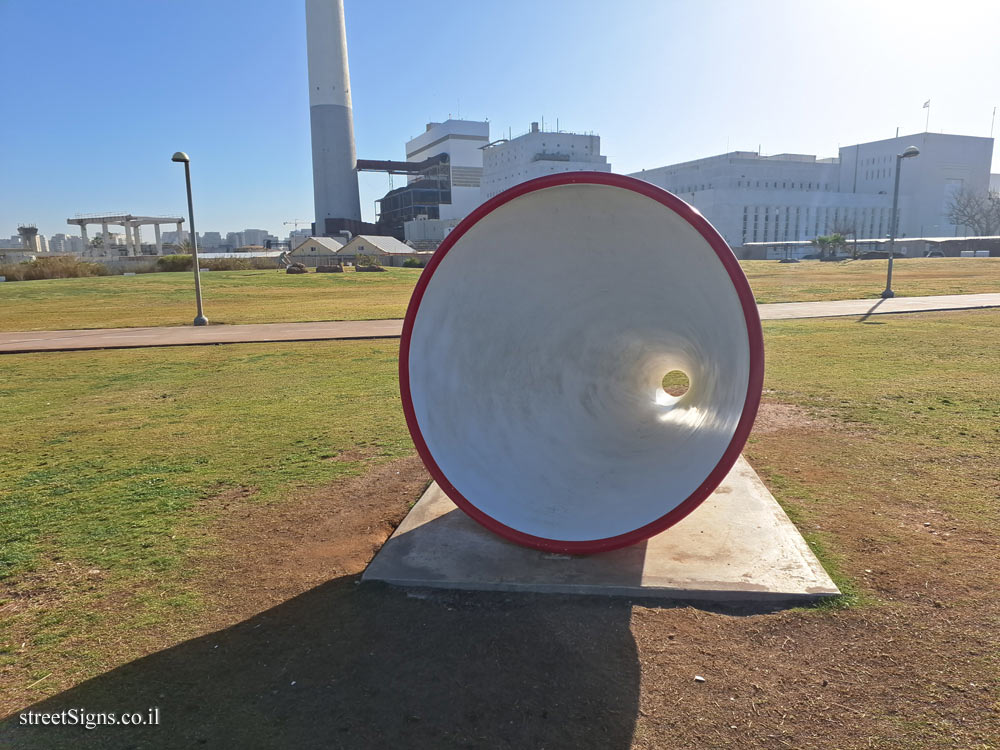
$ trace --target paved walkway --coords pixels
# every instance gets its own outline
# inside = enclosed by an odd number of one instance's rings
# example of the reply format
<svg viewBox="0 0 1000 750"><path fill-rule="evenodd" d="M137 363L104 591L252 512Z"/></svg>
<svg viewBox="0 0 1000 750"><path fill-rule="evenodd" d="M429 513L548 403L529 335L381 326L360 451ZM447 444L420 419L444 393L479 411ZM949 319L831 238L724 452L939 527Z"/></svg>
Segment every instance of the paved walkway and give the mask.
<svg viewBox="0 0 1000 750"><path fill-rule="evenodd" d="M980 294L950 295L910 297L897 297L890 299L871 299L809 302L780 303L759 305L758 309L762 320L776 320L780 319L828 317L955 310L1000 307L1000 292Z"/></svg>
<svg viewBox="0 0 1000 750"><path fill-rule="evenodd" d="M402 319L365 321L339 321L234 325L65 330L61 331L0 332L0 353L14 353L165 346L345 339L397 338L401 335ZM1000 293L933 296L900 298L766 304L758 307L762 320L848 316L1000 307Z"/></svg>

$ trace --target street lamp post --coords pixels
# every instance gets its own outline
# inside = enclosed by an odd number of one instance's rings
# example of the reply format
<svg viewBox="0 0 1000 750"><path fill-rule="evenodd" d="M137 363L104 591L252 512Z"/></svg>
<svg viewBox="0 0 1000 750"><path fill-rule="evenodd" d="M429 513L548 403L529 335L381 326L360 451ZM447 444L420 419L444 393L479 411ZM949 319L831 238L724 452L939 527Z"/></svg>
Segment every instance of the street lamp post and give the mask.
<svg viewBox="0 0 1000 750"><path fill-rule="evenodd" d="M183 162L184 166L189 214L189 232L191 240L195 286L197 314L193 322L194 326L203 326L208 325L208 321L203 312L200 278L200 264L198 255L197 238L193 215L193 205L190 174L190 160L187 154L183 152L176 152L172 157L172 162Z"/></svg>
<svg viewBox="0 0 1000 750"><path fill-rule="evenodd" d="M881 294L882 298L894 298L894 293L891 288L893 266L894 244L898 228L898 200L901 162L905 158L916 157L919 153L919 149L914 146L909 146L901 153L896 156L894 188L890 226L887 279L885 290Z"/></svg>

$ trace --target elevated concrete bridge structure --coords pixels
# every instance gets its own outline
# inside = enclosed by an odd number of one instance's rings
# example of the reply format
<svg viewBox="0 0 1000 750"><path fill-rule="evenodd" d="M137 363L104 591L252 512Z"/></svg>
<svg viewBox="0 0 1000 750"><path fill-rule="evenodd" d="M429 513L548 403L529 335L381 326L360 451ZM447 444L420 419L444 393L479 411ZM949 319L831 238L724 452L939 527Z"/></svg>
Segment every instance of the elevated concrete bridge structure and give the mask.
<svg viewBox="0 0 1000 750"><path fill-rule="evenodd" d="M153 225L155 234L156 255L162 255L161 224L174 224L179 238L184 217L156 216L138 216L125 213L115 213L111 214L96 214L80 215L67 219L67 224L79 226L83 241L85 254L89 252L90 246L87 231L87 225L102 225L103 255L111 256L111 247L108 227L122 225L125 231L127 254L131 256L141 255L141 241L140 226L145 225Z"/></svg>

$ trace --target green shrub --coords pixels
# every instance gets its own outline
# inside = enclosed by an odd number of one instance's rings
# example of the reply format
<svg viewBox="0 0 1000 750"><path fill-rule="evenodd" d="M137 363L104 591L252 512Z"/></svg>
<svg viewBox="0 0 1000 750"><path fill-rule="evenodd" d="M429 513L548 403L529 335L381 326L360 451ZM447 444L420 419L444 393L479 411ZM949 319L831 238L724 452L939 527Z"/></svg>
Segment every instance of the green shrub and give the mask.
<svg viewBox="0 0 1000 750"><path fill-rule="evenodd" d="M426 265L425 261L419 260L415 258L408 258L402 263L403 267L408 268L422 268Z"/></svg>
<svg viewBox="0 0 1000 750"><path fill-rule="evenodd" d="M220 258L222 259L201 260L200 263L201 268L214 271L249 270L253 268L252 259L236 258ZM270 267L274 266L273 262Z"/></svg>
<svg viewBox="0 0 1000 750"><path fill-rule="evenodd" d="M200 268L217 271L276 269L277 265L275 260L271 258L219 258L215 259L200 259ZM167 255L156 259L156 270L165 272L180 271L189 271L193 269L193 255Z"/></svg>
<svg viewBox="0 0 1000 750"><path fill-rule="evenodd" d="M171 272L192 270L193 266L193 256L184 254L176 254L174 255L168 255L159 257L156 262L156 267L158 271Z"/></svg>
<svg viewBox="0 0 1000 750"><path fill-rule="evenodd" d="M83 261L67 256L44 258L18 263L0 265L0 275L5 276L8 281L18 281L48 279L89 277L110 275L111 271L103 264Z"/></svg>

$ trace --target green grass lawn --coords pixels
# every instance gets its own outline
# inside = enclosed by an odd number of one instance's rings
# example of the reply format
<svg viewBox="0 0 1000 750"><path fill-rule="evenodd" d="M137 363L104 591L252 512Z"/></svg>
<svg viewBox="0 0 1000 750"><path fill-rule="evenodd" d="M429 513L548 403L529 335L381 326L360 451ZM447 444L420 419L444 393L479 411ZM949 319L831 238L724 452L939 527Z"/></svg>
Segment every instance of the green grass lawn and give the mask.
<svg viewBox="0 0 1000 750"><path fill-rule="evenodd" d="M30 658L44 676L66 655L59 645L71 637L89 644L73 648L71 673L84 674L108 662L100 647L90 648L89 634L110 632L125 640L133 629L195 616L201 605L188 583L190 557L206 551L205 526L222 511L206 498L224 498L226 491L247 490L255 503L277 502L296 492L360 472L368 463L407 454L412 450L399 404L396 382L396 342L321 342L313 343L112 351L0 357L0 413L3 423L0 444L0 570L0 672L23 655L23 634L30 633ZM24 596L36 597L36 606L7 618L4 607ZM108 602L120 601L121 611L109 621ZM350 448L357 460L330 460Z"/></svg>
<svg viewBox="0 0 1000 750"><path fill-rule="evenodd" d="M279 509L303 491L362 471L371 463L413 453L397 397L396 343L331 341L0 356L0 447L6 459L0 466L0 676L12 706L24 705L196 634L213 607L238 593L197 588L199 562L214 543L212 519L239 512L242 503ZM995 540L1000 521L997 468L1000 461L1000 310L894 316L766 322L765 403L793 409L808 421L775 431L755 430L745 452L847 593L857 619L894 623L896 637L919 640L961 662L962 682L998 686L988 652L995 642L996 591ZM820 618L835 634L822 648L845 649L835 636L847 613L824 606L801 616ZM951 655L949 633L964 639ZM328 460L349 450L351 460ZM907 726L908 738L926 732ZM815 635L805 624L801 638Z"/></svg>
<svg viewBox="0 0 1000 750"><path fill-rule="evenodd" d="M898 526L945 519L965 526L967 536L994 536L1000 525L1000 397L1000 310L886 316L874 321L849 318L764 322L766 354L765 401L794 405L818 420L799 430L752 434L745 453L833 574L848 573L837 581L845 591L857 591L850 578L872 566L872 547L894 547L907 565L946 566L954 564L947 550L923 547L910 548L903 545ZM987 566L974 570L953 569L952 575L967 577L967 585L996 585L996 571Z"/></svg>
<svg viewBox="0 0 1000 750"><path fill-rule="evenodd" d="M376 457L396 457L412 452L397 395L395 342L320 342L0 356L1 451L10 458L0 465L0 568L10 597L65 568L100 571L100 587L79 589L76 577L54 585L59 597L29 628L41 648L89 626L88 602L116 591L145 591L146 597L133 603L128 616L141 623L146 609L172 602L189 614L198 608L183 585L189 553L203 540L203 526L217 511L208 500L232 488L254 488L254 502L278 502L298 491L361 470L362 461L326 461L341 452L359 447ZM844 426L861 428L864 438L833 434L837 447L828 459L838 481L824 484L790 471L797 459L785 438L773 446L768 436L753 437L747 453L799 518L810 520L826 508L853 501L886 483L920 497L945 482L950 489L935 502L954 514L997 525L999 509L982 482L1000 462L1000 312L980 311L881 317L875 324L849 319L768 322L765 326L767 399L798 405Z"/></svg>
<svg viewBox="0 0 1000 750"><path fill-rule="evenodd" d="M276 271L244 271L210 272L202 276L206 314L212 324L401 318L420 272L416 269L389 269L386 273L289 275ZM194 316L193 287L191 273L159 273L125 277L121 276L0 283L0 331L189 325ZM854 261L838 263L804 262L784 265L773 261L746 261L742 264L759 303L865 298L877 297L885 285L886 261ZM896 261L893 287L899 296L993 292L1000 291L1000 258L939 258Z"/></svg>
<svg viewBox="0 0 1000 750"><path fill-rule="evenodd" d="M400 409L396 380L396 342L319 342L313 343L75 353L46 356L17 355L0 358L2 378L0 452L9 457L0 468L0 578L47 566L54 556L130 576L171 570L183 557L194 502L232 487L254 487L259 501L274 500L298 488L321 484L360 467L361 463L324 460L358 446L382 456L400 456L412 449Z"/></svg>
<svg viewBox="0 0 1000 750"><path fill-rule="evenodd" d="M274 270L230 271L207 272L201 275L206 316L212 324L237 324L298 321L382 319L402 317L420 269L399 269L376 273L358 273L290 275ZM189 325L195 316L193 276L188 272L31 281L0 284L0 330L36 330Z"/></svg>

